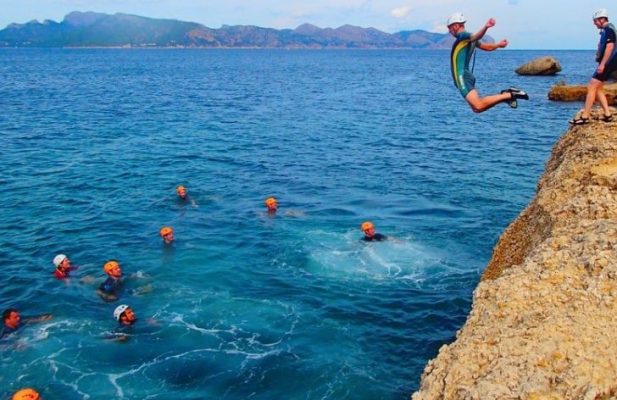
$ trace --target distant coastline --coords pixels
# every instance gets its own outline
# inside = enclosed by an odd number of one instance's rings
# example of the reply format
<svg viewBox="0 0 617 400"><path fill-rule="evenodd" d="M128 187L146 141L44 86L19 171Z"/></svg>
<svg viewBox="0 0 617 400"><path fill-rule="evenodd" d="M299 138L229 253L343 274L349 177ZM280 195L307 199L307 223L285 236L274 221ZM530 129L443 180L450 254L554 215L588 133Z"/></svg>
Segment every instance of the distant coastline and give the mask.
<svg viewBox="0 0 617 400"><path fill-rule="evenodd" d="M235 26L225 25L217 29L209 28L198 23L164 19L156 19L120 13L112 15L92 12L75 12L70 13L60 22L48 20L41 22L35 20L22 24L12 23L0 32L0 47L77 48L185 48L278 49L449 49L453 41L451 35L420 30L401 31L391 34L376 29L345 25L335 28L322 28L306 23L294 29L277 29L243 25Z"/></svg>

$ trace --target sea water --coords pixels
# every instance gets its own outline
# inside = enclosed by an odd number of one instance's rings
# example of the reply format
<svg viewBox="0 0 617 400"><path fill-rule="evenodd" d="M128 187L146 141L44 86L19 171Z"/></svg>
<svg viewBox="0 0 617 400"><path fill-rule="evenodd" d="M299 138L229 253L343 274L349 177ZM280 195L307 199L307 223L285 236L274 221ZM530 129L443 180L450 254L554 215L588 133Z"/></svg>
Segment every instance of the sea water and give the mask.
<svg viewBox="0 0 617 400"><path fill-rule="evenodd" d="M16 307L25 315L53 313L51 321L29 325L0 343L0 398L6 398L19 387L34 386L48 399L404 399L417 389L423 368L443 344L450 343L467 317L474 289L501 232L529 202L551 148L580 104L548 102L547 92L558 80L584 84L594 68L592 51L502 51L478 54L475 69L481 94L490 94L514 85L528 91L531 99L514 110L503 104L483 114L473 114L451 82L448 51L367 51L39 49L4 49L0 51L1 234L0 239L0 307ZM107 259L118 259L128 279L121 300L106 304L95 294ZM514 68L541 55L554 55L565 68L557 77L517 77ZM105 340L117 327L111 313L121 302L132 306L139 319L127 342ZM80 268L67 283L52 278L52 258L58 253L65 253ZM379 243L362 243L359 225L367 219L392 240ZM174 226L176 241L170 249L163 246L157 232L164 225ZM265 214L264 198L277 196L281 208L276 215ZM194 203L180 203L174 192L177 184L185 184Z"/></svg>

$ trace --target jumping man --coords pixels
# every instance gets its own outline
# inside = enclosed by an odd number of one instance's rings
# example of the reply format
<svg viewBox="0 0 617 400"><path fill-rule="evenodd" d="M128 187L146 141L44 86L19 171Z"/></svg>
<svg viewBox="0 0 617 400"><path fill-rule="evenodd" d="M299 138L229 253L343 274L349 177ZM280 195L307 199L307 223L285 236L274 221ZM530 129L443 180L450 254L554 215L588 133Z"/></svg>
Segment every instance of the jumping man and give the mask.
<svg viewBox="0 0 617 400"><path fill-rule="evenodd" d="M504 48L508 45L508 41L504 39L496 43L484 43L480 41L487 31L487 30L495 25L495 20L491 18L486 23L478 32L471 34L465 31L465 24L466 20L462 13L455 13L448 19L447 24L449 33L457 39L452 47L451 60L451 69L454 82L457 87L474 112L479 113L483 112L502 102L508 102L513 109L517 107L517 99L529 99L528 93L516 88L511 88L504 90L499 94L484 97L480 97L479 93L475 88L475 78L469 68L469 64L476 46L485 51L493 51L499 48Z"/></svg>

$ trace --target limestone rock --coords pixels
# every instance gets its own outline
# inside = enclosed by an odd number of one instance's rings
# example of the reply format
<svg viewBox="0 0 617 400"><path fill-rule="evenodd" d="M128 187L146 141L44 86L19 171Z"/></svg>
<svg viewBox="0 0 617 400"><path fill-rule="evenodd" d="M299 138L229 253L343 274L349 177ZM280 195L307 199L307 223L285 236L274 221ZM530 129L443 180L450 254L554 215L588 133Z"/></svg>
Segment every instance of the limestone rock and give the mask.
<svg viewBox="0 0 617 400"><path fill-rule="evenodd" d="M617 399L617 113L613 110L614 122L600 122L601 110L594 110L590 124L572 127L556 144L537 187L536 195L529 205L506 230L495 247L493 255L473 296L472 311L452 344L442 346L437 357L429 362L423 373L420 389L412 396L412 400L497 399Z"/></svg>
<svg viewBox="0 0 617 400"><path fill-rule="evenodd" d="M533 60L521 66L514 71L520 75L554 75L562 70L560 65L558 61L553 57L545 56Z"/></svg>
<svg viewBox="0 0 617 400"><path fill-rule="evenodd" d="M559 101L585 101L587 90L587 85L565 85L563 82L552 87L549 92L548 97L550 100ZM617 83L610 84L605 84L604 88L609 104L617 104Z"/></svg>

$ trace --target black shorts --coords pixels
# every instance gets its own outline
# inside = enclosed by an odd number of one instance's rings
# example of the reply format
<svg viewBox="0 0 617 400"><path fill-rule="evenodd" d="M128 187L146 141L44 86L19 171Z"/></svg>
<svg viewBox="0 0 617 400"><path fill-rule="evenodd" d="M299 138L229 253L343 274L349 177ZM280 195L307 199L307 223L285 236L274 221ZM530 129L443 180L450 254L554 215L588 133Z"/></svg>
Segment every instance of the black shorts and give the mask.
<svg viewBox="0 0 617 400"><path fill-rule="evenodd" d="M593 76L593 78L598 80L604 82L610 79L612 74L616 71L617 71L617 56L615 56L609 61L605 67L604 71L601 75L596 71Z"/></svg>

